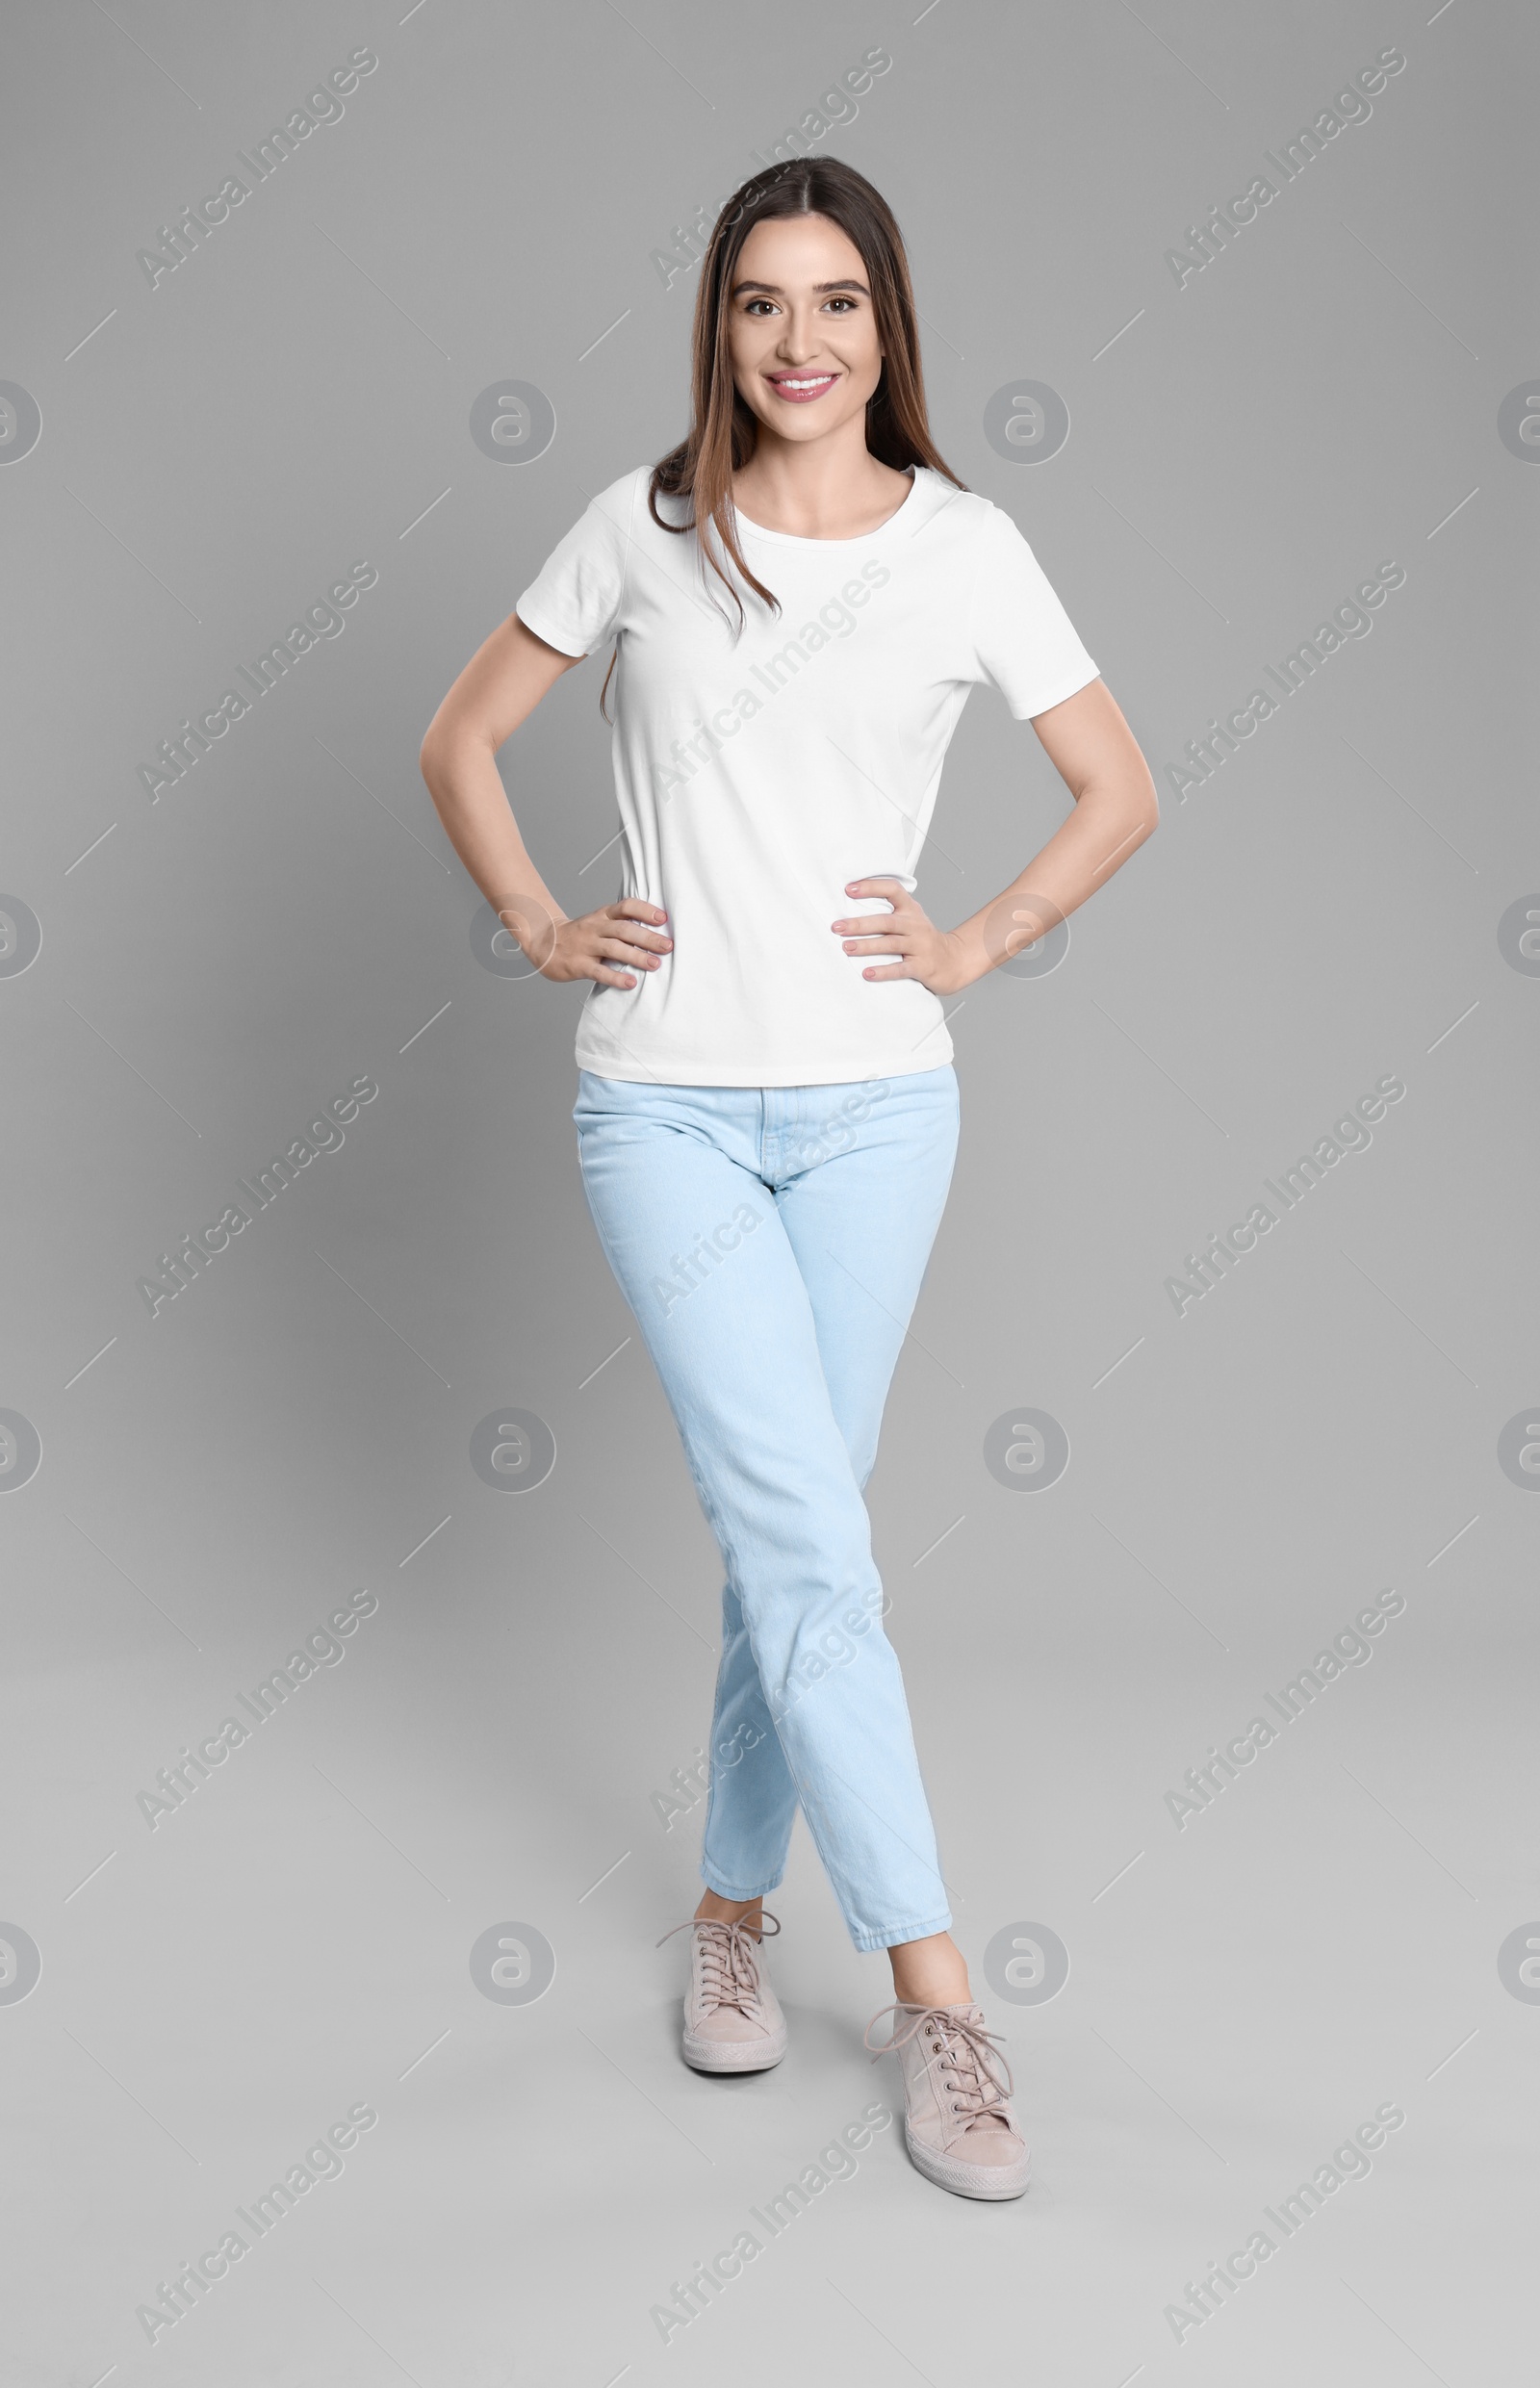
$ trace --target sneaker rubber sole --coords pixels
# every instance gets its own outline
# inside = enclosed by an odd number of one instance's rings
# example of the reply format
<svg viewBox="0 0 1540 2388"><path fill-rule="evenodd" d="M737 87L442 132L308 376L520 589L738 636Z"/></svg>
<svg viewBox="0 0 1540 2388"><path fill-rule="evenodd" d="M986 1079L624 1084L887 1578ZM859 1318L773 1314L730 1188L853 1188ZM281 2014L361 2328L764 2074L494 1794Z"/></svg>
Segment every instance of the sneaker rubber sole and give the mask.
<svg viewBox="0 0 1540 2388"><path fill-rule="evenodd" d="M686 2031L682 2037L682 2051L685 2061L693 2069L715 2074L750 2072L773 2068L786 2054L787 2035L783 2027L779 2034L759 2040L729 2042L698 2039Z"/></svg>
<svg viewBox="0 0 1540 2388"><path fill-rule="evenodd" d="M953 2194L979 2199L1001 2201L1018 2198L1029 2187L1031 2169L1030 2151L1024 2150L1019 2162L1010 2167L988 2167L974 2165L940 2153L911 2137L906 2124L906 2142L912 2164L928 2180Z"/></svg>

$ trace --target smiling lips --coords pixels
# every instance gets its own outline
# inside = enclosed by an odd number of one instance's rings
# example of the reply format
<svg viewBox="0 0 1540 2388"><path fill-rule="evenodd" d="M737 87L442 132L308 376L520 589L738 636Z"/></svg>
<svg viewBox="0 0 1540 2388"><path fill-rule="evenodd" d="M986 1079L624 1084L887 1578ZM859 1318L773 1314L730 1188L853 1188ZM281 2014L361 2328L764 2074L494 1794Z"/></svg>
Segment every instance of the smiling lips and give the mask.
<svg viewBox="0 0 1540 2388"><path fill-rule="evenodd" d="M838 376L835 372L813 373L783 373L767 376L774 391L788 402L804 403L815 400L833 387Z"/></svg>

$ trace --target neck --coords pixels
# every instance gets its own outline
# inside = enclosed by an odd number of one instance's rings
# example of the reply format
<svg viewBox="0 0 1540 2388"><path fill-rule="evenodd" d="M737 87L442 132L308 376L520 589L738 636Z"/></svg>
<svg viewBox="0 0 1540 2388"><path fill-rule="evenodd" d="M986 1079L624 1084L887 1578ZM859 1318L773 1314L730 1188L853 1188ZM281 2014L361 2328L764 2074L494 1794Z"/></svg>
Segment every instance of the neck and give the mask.
<svg viewBox="0 0 1540 2388"><path fill-rule="evenodd" d="M858 419L816 442L786 441L761 426L753 458L733 478L732 499L753 521L791 535L813 538L848 536L878 526L905 501L904 475L873 457L865 446L863 421Z"/></svg>

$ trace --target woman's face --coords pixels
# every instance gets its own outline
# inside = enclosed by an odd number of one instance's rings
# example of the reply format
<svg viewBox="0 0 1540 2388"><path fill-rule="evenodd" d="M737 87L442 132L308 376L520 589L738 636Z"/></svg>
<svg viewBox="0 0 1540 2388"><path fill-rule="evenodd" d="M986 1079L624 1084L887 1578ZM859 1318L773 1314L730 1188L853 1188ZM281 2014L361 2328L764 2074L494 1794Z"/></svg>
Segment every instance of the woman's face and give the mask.
<svg viewBox="0 0 1540 2388"><path fill-rule="evenodd" d="M845 233L826 218L817 214L761 220L750 233L739 254L728 297L730 347L735 387L761 424L782 439L806 444L860 418L881 377L883 357L866 272L860 254Z"/></svg>

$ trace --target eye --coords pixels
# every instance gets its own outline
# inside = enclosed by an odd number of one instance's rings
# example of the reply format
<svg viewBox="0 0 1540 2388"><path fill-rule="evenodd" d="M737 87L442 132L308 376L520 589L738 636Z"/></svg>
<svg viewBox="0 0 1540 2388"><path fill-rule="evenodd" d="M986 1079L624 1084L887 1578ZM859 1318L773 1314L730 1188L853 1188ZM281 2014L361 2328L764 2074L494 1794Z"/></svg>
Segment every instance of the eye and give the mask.
<svg viewBox="0 0 1540 2388"><path fill-rule="evenodd" d="M856 300L847 295L839 295L830 299L827 304L831 306L838 306L854 310L857 304Z"/></svg>

